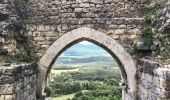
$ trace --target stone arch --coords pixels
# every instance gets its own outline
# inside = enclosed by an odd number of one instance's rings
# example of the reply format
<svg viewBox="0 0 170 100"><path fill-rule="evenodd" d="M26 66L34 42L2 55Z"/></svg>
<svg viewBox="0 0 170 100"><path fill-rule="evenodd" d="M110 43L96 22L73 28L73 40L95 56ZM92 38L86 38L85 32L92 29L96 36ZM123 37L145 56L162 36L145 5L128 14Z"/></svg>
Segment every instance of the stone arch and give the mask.
<svg viewBox="0 0 170 100"><path fill-rule="evenodd" d="M126 52L122 46L113 39L105 34L103 33L90 28L85 27L81 27L81 28L76 29L69 32L65 34L54 42L48 49L44 55L40 60L38 64L39 65L40 73L40 80L41 92L43 93L44 86L46 83L45 81L49 70L55 59L66 49L74 44L78 43L80 41L86 40L96 44L100 46L110 53L116 59L120 66L121 71L123 80L126 82L127 82L127 87L128 87L126 92L130 92L134 93L136 91L137 85L135 77L137 69L136 70L136 66L133 60L130 55Z"/></svg>

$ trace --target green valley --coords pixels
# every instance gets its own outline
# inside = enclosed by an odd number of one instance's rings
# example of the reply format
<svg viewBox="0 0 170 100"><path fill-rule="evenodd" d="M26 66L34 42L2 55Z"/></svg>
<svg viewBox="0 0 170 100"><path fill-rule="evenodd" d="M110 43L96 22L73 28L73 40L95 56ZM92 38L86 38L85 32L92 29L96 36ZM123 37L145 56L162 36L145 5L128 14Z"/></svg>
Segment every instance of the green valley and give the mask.
<svg viewBox="0 0 170 100"><path fill-rule="evenodd" d="M104 50L95 44L85 45L79 43L71 47L61 54L53 65L50 74L48 78L48 86L50 87L46 87L46 91L48 95L50 100L121 100L121 89L119 86L119 84L121 80L121 76L118 65L114 59Z"/></svg>

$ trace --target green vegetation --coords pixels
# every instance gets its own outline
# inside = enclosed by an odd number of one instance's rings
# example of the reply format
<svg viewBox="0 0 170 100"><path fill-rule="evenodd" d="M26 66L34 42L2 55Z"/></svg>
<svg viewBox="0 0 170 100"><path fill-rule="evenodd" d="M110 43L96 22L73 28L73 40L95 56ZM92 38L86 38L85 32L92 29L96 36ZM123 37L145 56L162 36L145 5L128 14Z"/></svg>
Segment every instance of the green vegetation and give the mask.
<svg viewBox="0 0 170 100"><path fill-rule="evenodd" d="M150 14L146 14L144 15L145 23L150 24L151 24L151 23L153 16Z"/></svg>
<svg viewBox="0 0 170 100"><path fill-rule="evenodd" d="M152 14L153 8L154 8L156 4L155 5L155 0L153 0L149 1L148 3L146 3L144 7L145 7L145 9L143 17L145 21L145 23L141 31L142 33L140 39L141 42L143 42L145 47L149 49L150 49L150 48L153 44L153 35L154 35L152 31L152 25L151 24L155 16L155 12L153 13Z"/></svg>
<svg viewBox="0 0 170 100"><path fill-rule="evenodd" d="M170 58L170 54L169 52L170 50L167 41L169 41L170 39L167 37L170 37L170 36L166 34L170 32L164 33L158 33L155 31L153 31L151 30L157 28L158 25L157 20L162 12L162 10L165 6L168 0L150 0L144 5L143 12L143 17L145 22L142 27L141 32L142 33L139 39L140 42L143 42L144 46L142 47L145 48L147 50L151 50L153 51L147 54L151 56L151 59L165 61Z"/></svg>
<svg viewBox="0 0 170 100"><path fill-rule="evenodd" d="M51 89L47 89L52 91L50 92L51 96L50 100L84 100L84 98L86 98L85 100L99 100L103 98L105 100L120 100L121 98L121 89L119 86L119 84L121 77L119 70L119 69L116 64L112 63L109 61L103 62L99 60L100 61L91 62L87 63L77 62L73 64L68 63L66 64L56 64L54 65L49 78L49 85ZM59 67L56 66L59 65ZM82 60L84 59L83 57ZM68 66L70 65L71 67Z"/></svg>
<svg viewBox="0 0 170 100"><path fill-rule="evenodd" d="M51 95L51 91L52 91L50 87L46 86L44 91L45 91L47 97L49 97Z"/></svg>
<svg viewBox="0 0 170 100"><path fill-rule="evenodd" d="M121 89L119 85L121 79L121 75L117 64L113 58L107 52L101 48L93 44L93 45L90 44L86 42L83 43L87 43L86 45L78 44L75 45L66 50L63 54L59 56L52 67L51 72L48 79L48 84L50 88L47 88L46 92L51 95L50 100L121 100Z"/></svg>
<svg viewBox="0 0 170 100"><path fill-rule="evenodd" d="M15 5L21 5L22 4L24 0L14 0Z"/></svg>
<svg viewBox="0 0 170 100"><path fill-rule="evenodd" d="M14 0L14 4L17 6L21 5L25 2L28 2L28 0Z"/></svg>
<svg viewBox="0 0 170 100"><path fill-rule="evenodd" d="M150 0L144 5L144 9L143 12L144 16L150 14L148 15L152 16L152 19L158 17L162 11L162 10L165 6L168 0Z"/></svg>
<svg viewBox="0 0 170 100"><path fill-rule="evenodd" d="M93 66L93 69L92 66L84 66L79 69L79 71L75 72L63 72L59 74L54 74L53 72L49 80L49 86L53 89L51 95L53 99L51 100L56 100L53 98L58 98L65 97L65 95L73 94L76 93L74 97L69 99L76 100L83 100L84 97L89 98L95 99L97 100L97 98L111 98L114 100L120 100L121 96L121 88L120 90L119 84L121 77L118 67L113 67L112 69L110 65L110 67L105 67L101 68L101 66ZM85 92L82 92L84 90L89 90ZM113 98L117 98L118 99L113 99ZM90 99L85 99L88 100L92 100ZM65 99L61 99L59 100L63 100ZM106 69L103 69L104 68ZM81 93L81 96L80 94Z"/></svg>
<svg viewBox="0 0 170 100"><path fill-rule="evenodd" d="M82 12L75 12L75 17L78 18L82 18Z"/></svg>
<svg viewBox="0 0 170 100"><path fill-rule="evenodd" d="M156 1L155 0L151 0L143 6L145 6L145 8L150 9L154 8L156 4Z"/></svg>
<svg viewBox="0 0 170 100"><path fill-rule="evenodd" d="M153 44L153 35L151 27L147 26L146 26L142 29L141 40L144 44L146 47L151 47ZM149 21L149 20L148 19L148 21Z"/></svg>
<svg viewBox="0 0 170 100"><path fill-rule="evenodd" d="M142 30L142 33L141 38L142 42L149 47L153 46L155 51L152 52L153 59L160 61L159 60L166 62L170 62L169 60L170 56L170 47L167 41L169 41L170 40L170 36L168 31L162 33L152 32L152 28L157 28L157 24L155 20L159 18L161 13L162 13L162 10L165 6L168 1L169 0L151 0L149 1L144 5L143 16L145 20L145 22L144 26ZM154 44L155 40L157 45Z"/></svg>
<svg viewBox="0 0 170 100"><path fill-rule="evenodd" d="M4 61L4 62L9 63L23 62L29 62L34 60L32 56L28 55L23 55L25 54L21 55L8 55L5 57L3 57Z"/></svg>

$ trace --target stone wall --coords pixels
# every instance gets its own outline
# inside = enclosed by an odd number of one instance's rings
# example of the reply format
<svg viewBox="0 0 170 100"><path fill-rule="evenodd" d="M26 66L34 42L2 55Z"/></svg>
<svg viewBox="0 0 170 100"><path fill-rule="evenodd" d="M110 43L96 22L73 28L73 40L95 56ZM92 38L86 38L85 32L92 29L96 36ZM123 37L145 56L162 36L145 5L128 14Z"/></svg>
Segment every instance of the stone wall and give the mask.
<svg viewBox="0 0 170 100"><path fill-rule="evenodd" d="M24 32L22 28L23 28L22 24L23 25L21 20L16 10L16 7L12 1L12 0L8 1L10 0L1 0L0 3L0 55L2 55L2 53L5 53L1 51L7 51L9 53L17 53L21 51L22 52L24 52L20 49L16 47L19 45L18 40L21 40L24 36L23 32Z"/></svg>
<svg viewBox="0 0 170 100"><path fill-rule="evenodd" d="M132 47L137 38L140 33L140 29L143 23L143 18L141 18L141 14L140 12L143 6L143 3L139 1L133 0L60 0L52 0L54 1L48 0L49 1L43 0L35 2L34 0L29 0L26 6L28 6L25 13L28 17L24 21L30 42L30 47L32 47L35 54L40 57L44 54L48 47L56 40L64 34L72 30L82 27L86 27L94 29L102 32L113 38L123 45L123 46L128 52L132 54L134 51Z"/></svg>
<svg viewBox="0 0 170 100"><path fill-rule="evenodd" d="M170 63L170 52L169 54L170 48L170 1L168 0L169 1L165 4L163 5L165 5L164 9L161 10L161 14L156 18L154 19L152 24L154 25L153 29L154 33L154 40L155 40L154 44L157 45L157 51L155 51L155 53L157 56L153 58L158 61L158 60L162 59L160 60L164 60L164 62L169 63Z"/></svg>
<svg viewBox="0 0 170 100"><path fill-rule="evenodd" d="M81 27L85 27L99 31L105 34L114 39L119 43L129 52L133 58L134 54L134 50L133 46L138 39L141 32L140 30L144 23L143 17L141 13L144 5L144 1L149 1L147 0L17 0L20 1L25 1L23 2L18 2L15 4L7 2L9 0L1 0L0 3L0 49L4 48L11 52L18 51L16 46L17 42L14 37L20 38L17 36L21 35L28 39L29 49L40 58L43 56L52 43L65 34L71 31ZM138 100L170 100L170 69L169 65L161 65L155 62L150 61L145 59L137 60L137 66L138 70L136 76L138 88L138 94L134 93L127 93L123 98L126 100L131 100L137 96ZM36 100L36 89L37 69L35 64L24 64L10 65L0 65L0 100ZM169 2L158 19L152 24L156 23L155 32L164 32L169 31L170 27L169 22L170 24L170 13L169 8L170 3ZM168 37L165 42L165 38L163 41L166 43L164 46L170 45Z"/></svg>
<svg viewBox="0 0 170 100"><path fill-rule="evenodd" d="M170 2L169 0L166 4L164 9L160 9L162 10L162 13L157 17L159 18L155 19L154 24L156 24L155 31L158 32L165 32L170 30L170 13L169 15L170 11Z"/></svg>
<svg viewBox="0 0 170 100"><path fill-rule="evenodd" d="M1 18L0 19L0 45L1 49L4 48L4 43L7 47L7 44L8 46L5 36L6 38L7 32L6 28L10 25L10 22L8 18L10 17L8 16L12 13L7 9L8 4L6 3L4 4L0 4L0 14ZM11 45L12 45L11 41L10 44ZM12 51L10 50L9 50L7 51ZM14 46L13 48L15 48Z"/></svg>
<svg viewBox="0 0 170 100"><path fill-rule="evenodd" d="M11 64L1 65L0 68L0 100L36 100L36 85L37 71L37 67L35 63L30 63L28 64L25 63L21 64L15 64L9 65Z"/></svg>
<svg viewBox="0 0 170 100"><path fill-rule="evenodd" d="M138 99L141 100L169 100L170 98L170 69L169 65L159 65L158 63L148 60L144 59L140 59L139 61L138 59L138 72L139 72L137 76L136 77L138 80Z"/></svg>

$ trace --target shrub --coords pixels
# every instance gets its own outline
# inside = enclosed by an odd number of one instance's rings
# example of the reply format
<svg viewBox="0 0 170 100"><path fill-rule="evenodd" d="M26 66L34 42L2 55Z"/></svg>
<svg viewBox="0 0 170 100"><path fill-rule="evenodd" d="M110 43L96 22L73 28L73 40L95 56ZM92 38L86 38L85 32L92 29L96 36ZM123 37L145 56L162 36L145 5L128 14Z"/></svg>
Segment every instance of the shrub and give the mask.
<svg viewBox="0 0 170 100"><path fill-rule="evenodd" d="M142 31L141 38L141 39L145 46L149 47L152 46L153 42L153 35L151 27L147 26L146 25Z"/></svg>
<svg viewBox="0 0 170 100"><path fill-rule="evenodd" d="M52 92L50 87L46 86L44 92L45 92L47 97L51 96Z"/></svg>
<svg viewBox="0 0 170 100"><path fill-rule="evenodd" d="M75 96L75 97L79 97L83 95L82 91L80 91L76 93Z"/></svg>
<svg viewBox="0 0 170 100"><path fill-rule="evenodd" d="M152 19L152 15L148 13L149 14L145 14L144 17L145 23L150 24L151 24Z"/></svg>
<svg viewBox="0 0 170 100"><path fill-rule="evenodd" d="M32 56L30 55L24 55L18 54L20 55L9 55L5 57L5 62L9 63L22 62L30 62L34 60Z"/></svg>

